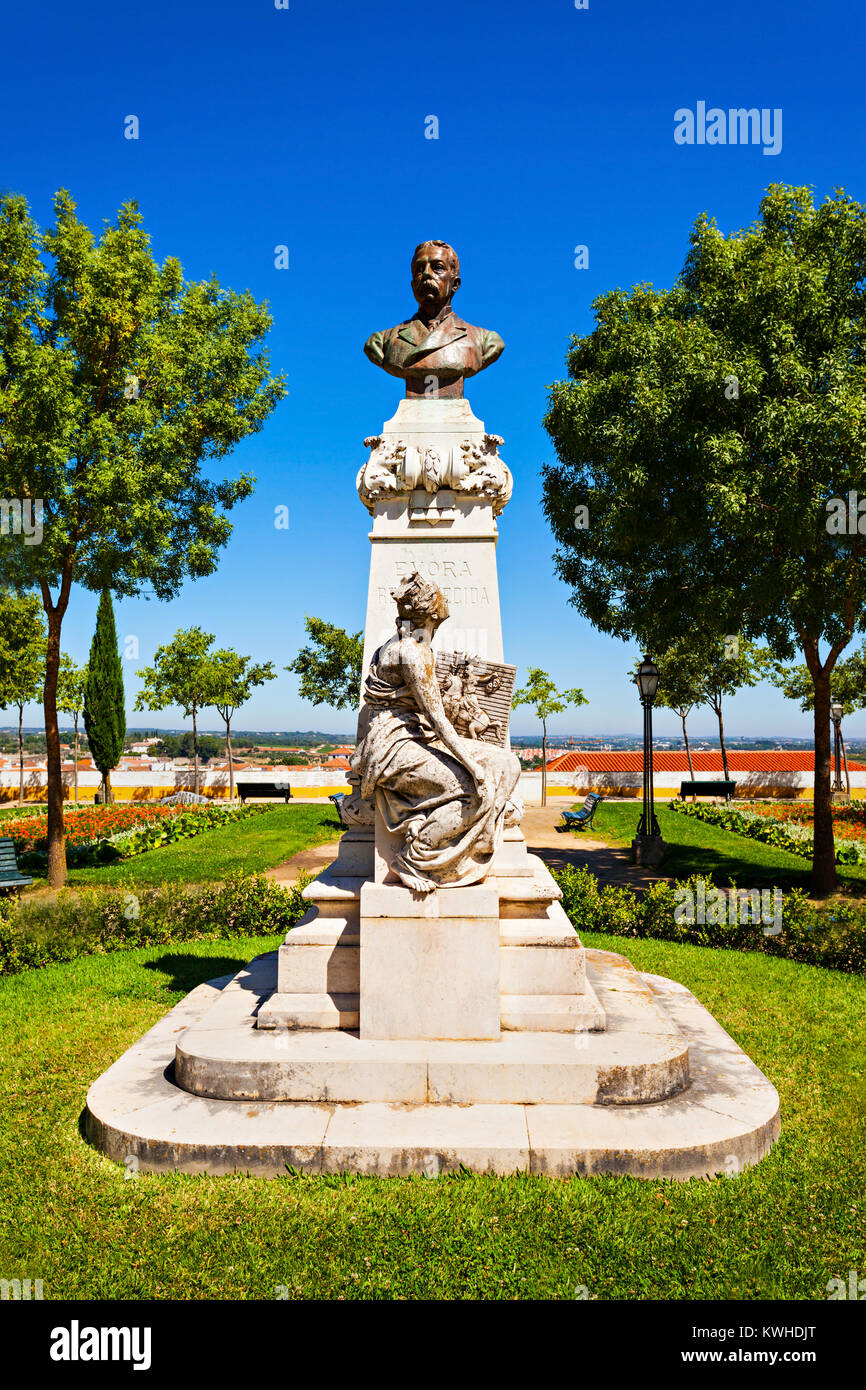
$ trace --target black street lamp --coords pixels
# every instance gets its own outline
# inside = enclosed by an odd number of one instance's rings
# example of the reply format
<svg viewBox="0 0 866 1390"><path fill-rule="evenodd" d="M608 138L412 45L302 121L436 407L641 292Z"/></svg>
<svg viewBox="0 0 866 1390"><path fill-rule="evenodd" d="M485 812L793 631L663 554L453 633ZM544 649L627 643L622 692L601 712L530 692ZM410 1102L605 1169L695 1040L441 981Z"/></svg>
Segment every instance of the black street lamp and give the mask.
<svg viewBox="0 0 866 1390"><path fill-rule="evenodd" d="M659 863L664 854L665 847L654 810L652 732L652 709L658 686L659 678L658 668L649 657L645 656L636 673L635 680L638 686L644 717L643 742L643 811L633 843L635 862L647 865Z"/></svg>
<svg viewBox="0 0 866 1390"><path fill-rule="evenodd" d="M832 793L841 797L844 793L841 775L841 722L844 709L840 703L836 702L830 706L830 714L834 729L835 774L832 786Z"/></svg>

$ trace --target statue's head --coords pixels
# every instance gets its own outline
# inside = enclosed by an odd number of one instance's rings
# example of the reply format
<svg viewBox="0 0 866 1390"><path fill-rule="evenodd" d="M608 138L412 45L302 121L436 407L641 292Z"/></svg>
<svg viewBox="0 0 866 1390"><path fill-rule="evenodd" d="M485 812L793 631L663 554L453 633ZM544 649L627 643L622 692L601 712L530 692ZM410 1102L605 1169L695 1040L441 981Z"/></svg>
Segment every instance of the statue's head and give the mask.
<svg viewBox="0 0 866 1390"><path fill-rule="evenodd" d="M406 578L391 592L397 607L398 617L412 627L422 627L430 621L437 628L449 615L447 603L440 589L434 584L424 580L419 573L415 572Z"/></svg>
<svg viewBox="0 0 866 1390"><path fill-rule="evenodd" d="M461 283L459 260L455 251L446 241L426 241L419 244L414 251L411 264L412 277L411 284L414 296L421 310L430 317L436 316L450 301Z"/></svg>

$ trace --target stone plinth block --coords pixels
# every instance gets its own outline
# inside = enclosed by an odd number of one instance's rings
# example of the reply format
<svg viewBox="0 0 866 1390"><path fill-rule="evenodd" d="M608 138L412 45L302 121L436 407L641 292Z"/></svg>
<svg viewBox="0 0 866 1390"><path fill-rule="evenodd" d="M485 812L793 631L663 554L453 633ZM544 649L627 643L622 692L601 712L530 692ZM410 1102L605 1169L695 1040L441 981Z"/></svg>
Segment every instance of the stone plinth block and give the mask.
<svg viewBox="0 0 866 1390"><path fill-rule="evenodd" d="M361 889L360 938L360 1035L362 1039L494 1039L500 1036L500 969L498 896L495 890L481 886L438 890L425 896L401 886L367 883Z"/></svg>

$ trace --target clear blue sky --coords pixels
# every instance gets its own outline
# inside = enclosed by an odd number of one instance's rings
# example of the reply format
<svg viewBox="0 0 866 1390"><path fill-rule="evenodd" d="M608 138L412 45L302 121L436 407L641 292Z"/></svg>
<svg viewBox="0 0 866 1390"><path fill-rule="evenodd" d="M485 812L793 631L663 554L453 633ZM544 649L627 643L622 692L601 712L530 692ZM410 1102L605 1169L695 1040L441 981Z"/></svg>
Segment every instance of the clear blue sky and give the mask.
<svg viewBox="0 0 866 1390"><path fill-rule="evenodd" d="M179 627L199 623L224 644L284 666L302 645L305 612L356 630L363 624L369 561L368 518L353 488L365 438L393 413L402 388L361 354L366 336L410 313L408 255L421 238L447 238L461 256L463 283L454 306L464 317L502 333L507 351L467 392L477 415L502 436L517 487L500 524L499 564L506 660L547 668L558 684L582 686L591 703L553 726L576 734L640 729L639 707L626 673L635 653L580 620L551 568L553 544L540 509L539 466L554 453L541 424L548 384L562 375L569 334L590 330L592 298L607 289L647 281L668 286L681 268L691 225L707 209L727 231L749 224L769 181L812 184L821 199L837 184L865 199L864 11L839 0L730 0L725 6L598 0L578 11L571 0L444 0L429 8L382 0L294 0L278 11L271 0L149 0L145 5L49 3L6 8L0 116L0 185L25 194L39 222L49 222L52 191L67 186L94 228L128 198L138 199L158 257L179 256L189 280L210 276L269 301L276 322L269 341L273 365L289 374L290 394L260 434L238 449L225 467L257 474L257 493L234 513L235 532L215 576L186 586L173 604L128 600L117 606L119 632L139 636L142 663ZM679 146L673 141L674 111L702 101L709 106L783 109L783 146L775 157L754 146ZM352 729L354 718L300 701L295 677L283 674L238 715L244 727ZM725 727L734 734L809 735L810 718L766 686L731 701ZM78 660L88 654L97 598L77 590L65 623L65 649ZM703 710L690 721L696 735L714 731L713 715ZM290 507L289 532L273 529L277 504ZM589 246L589 270L573 268L575 245ZM290 269L274 269L274 247L289 246ZM139 117L140 140L124 139L124 117ZM425 117L439 118L439 140L424 139ZM658 712L658 732L676 732L676 717ZM133 661L126 666L131 708L138 685ZM866 734L866 714L850 719L848 734ZM531 732L531 715L517 713L513 730ZM180 723L176 710L157 722Z"/></svg>

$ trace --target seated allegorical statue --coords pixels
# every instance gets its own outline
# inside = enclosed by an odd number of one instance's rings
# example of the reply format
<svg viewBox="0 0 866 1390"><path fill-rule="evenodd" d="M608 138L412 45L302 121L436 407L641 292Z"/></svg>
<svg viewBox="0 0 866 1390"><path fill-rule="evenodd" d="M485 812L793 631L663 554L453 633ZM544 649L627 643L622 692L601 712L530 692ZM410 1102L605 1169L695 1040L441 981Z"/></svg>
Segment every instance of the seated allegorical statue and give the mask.
<svg viewBox="0 0 866 1390"><path fill-rule="evenodd" d="M356 789L354 799L375 804L389 832L403 839L390 868L408 888L426 893L440 886L462 886L479 882L488 873L505 825L517 823L521 809L517 789L521 766L509 749L458 735L444 712L431 643L434 633L448 615L447 603L438 587L414 573L393 591L398 613L398 631L376 651L367 677L350 780Z"/></svg>

